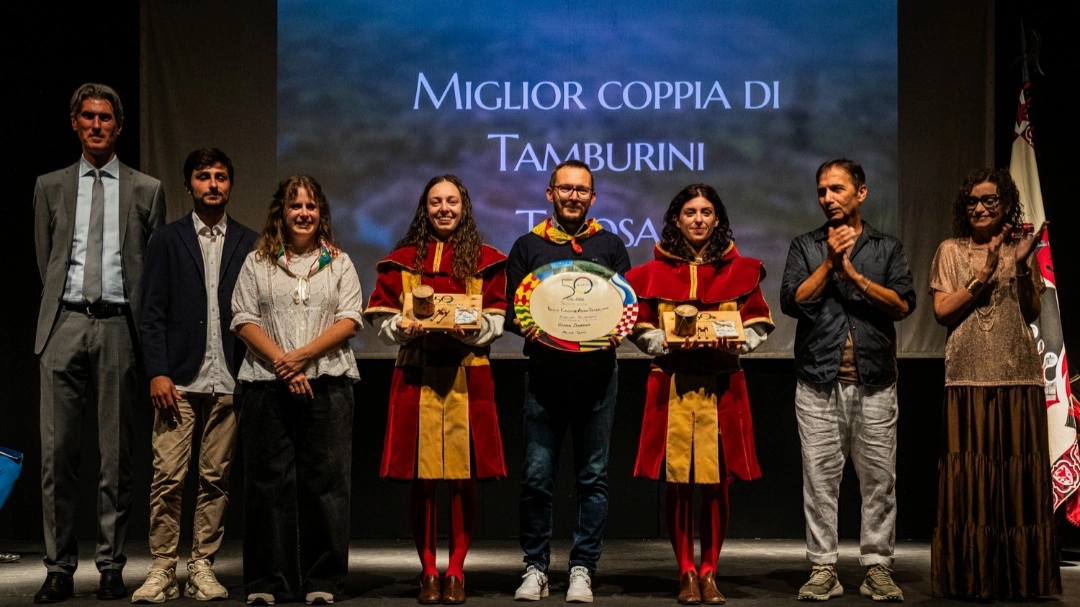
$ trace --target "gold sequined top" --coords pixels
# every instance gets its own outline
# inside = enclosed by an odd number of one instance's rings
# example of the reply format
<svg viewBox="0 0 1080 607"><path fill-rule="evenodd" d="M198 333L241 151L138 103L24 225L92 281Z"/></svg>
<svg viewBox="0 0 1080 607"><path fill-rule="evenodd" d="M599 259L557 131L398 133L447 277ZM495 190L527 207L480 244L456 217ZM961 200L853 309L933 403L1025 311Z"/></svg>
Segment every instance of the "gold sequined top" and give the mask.
<svg viewBox="0 0 1080 607"><path fill-rule="evenodd" d="M1015 264L1010 262L1015 256L1015 243L1004 243L999 252L1000 260L992 278L960 321L948 328L945 356L946 386L988 386L1043 385L1041 362L1032 330L1023 320L1017 293ZM934 291L950 293L963 288L985 263L988 246L971 243L970 238L947 239L939 246L932 263L930 278L931 298ZM1028 258L1035 287L1040 294L1046 288L1035 264L1035 253Z"/></svg>

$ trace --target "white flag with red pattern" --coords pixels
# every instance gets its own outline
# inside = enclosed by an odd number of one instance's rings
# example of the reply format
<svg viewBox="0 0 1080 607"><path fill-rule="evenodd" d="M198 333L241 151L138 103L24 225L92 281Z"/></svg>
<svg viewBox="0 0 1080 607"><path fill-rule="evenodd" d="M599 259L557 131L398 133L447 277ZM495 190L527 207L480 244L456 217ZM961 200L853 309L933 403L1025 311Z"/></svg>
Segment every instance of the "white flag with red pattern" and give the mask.
<svg viewBox="0 0 1080 607"><path fill-rule="evenodd" d="M1050 463L1052 470L1055 510L1066 503L1066 517L1075 525L1080 526L1080 494L1076 493L1080 485L1080 446L1077 442L1077 429L1080 425L1080 412L1072 397L1051 253L1048 229L1036 249L1038 265L1047 287L1041 298L1041 315L1032 325L1042 357L1049 430ZM1045 215L1029 117L1030 81L1026 81L1021 90L1010 160L1010 173L1018 188L1025 220L1037 227L1044 221Z"/></svg>

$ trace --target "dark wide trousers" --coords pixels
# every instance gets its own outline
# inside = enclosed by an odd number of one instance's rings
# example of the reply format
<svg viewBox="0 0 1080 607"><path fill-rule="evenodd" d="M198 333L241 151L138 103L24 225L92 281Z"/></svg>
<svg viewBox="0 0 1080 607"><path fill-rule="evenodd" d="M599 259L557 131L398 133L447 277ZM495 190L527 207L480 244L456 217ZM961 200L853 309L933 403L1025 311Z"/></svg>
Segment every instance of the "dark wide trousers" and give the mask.
<svg viewBox="0 0 1080 607"><path fill-rule="evenodd" d="M289 394L283 382L244 382L241 395L241 420L245 475L244 584L246 593L271 593L280 601L302 600L308 592L328 592L342 597L348 566L353 392L351 379L324 376L310 382L316 397L311 401L298 401Z"/></svg>

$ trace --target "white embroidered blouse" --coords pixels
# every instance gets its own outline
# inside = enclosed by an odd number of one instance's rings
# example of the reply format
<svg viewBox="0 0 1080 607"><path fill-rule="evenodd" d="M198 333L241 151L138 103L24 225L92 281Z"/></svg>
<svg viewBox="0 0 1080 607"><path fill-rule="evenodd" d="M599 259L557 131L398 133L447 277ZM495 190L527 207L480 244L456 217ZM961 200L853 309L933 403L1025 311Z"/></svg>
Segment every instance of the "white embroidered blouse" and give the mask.
<svg viewBox="0 0 1080 607"><path fill-rule="evenodd" d="M342 251L328 264L318 270L319 248L309 253L280 259L276 262L256 259L256 252L249 253L239 275L232 299L233 320L230 327L234 332L238 326L248 323L256 324L276 344L287 352L309 343L331 326L342 319L351 319L363 327L361 313L363 305L360 283L356 270L347 254ZM357 365L349 344L345 343L339 348L309 361L304 373L310 380L323 375L343 376L359 380ZM272 362L262 360L249 349L237 376L240 381L272 381L277 379Z"/></svg>

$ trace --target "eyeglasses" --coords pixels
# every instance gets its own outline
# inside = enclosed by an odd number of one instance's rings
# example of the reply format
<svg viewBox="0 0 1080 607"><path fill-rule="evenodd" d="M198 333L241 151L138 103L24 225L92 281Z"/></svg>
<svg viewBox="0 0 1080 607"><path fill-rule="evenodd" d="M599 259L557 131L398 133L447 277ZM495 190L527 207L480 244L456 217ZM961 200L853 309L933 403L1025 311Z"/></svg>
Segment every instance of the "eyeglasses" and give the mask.
<svg viewBox="0 0 1080 607"><path fill-rule="evenodd" d="M1000 205L1000 199L998 195L994 194L988 194L977 198L972 196L966 196L966 206L967 210L974 210L979 203L988 211L993 211Z"/></svg>
<svg viewBox="0 0 1080 607"><path fill-rule="evenodd" d="M554 185L554 189L560 193L563 197L569 197L575 194L582 198L588 197L592 194L593 190L592 188L581 186L559 185Z"/></svg>

